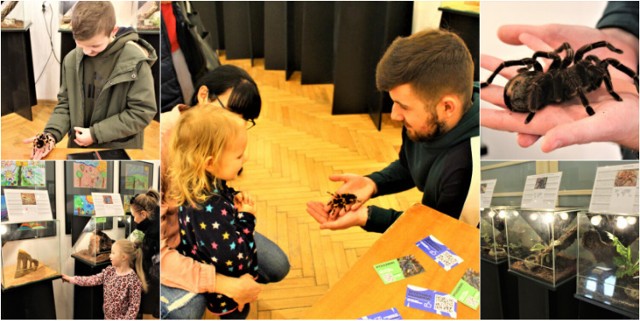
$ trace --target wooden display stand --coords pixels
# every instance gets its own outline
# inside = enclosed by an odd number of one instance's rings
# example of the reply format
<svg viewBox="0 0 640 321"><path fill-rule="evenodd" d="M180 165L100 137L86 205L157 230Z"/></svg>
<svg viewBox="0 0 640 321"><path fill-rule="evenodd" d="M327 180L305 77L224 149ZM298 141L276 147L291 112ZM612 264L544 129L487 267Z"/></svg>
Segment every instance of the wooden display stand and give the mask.
<svg viewBox="0 0 640 321"><path fill-rule="evenodd" d="M508 264L506 260L498 263L482 259L481 262L481 319L518 319L518 286L517 278L508 273Z"/></svg>
<svg viewBox="0 0 640 321"><path fill-rule="evenodd" d="M74 285L74 302L73 319L104 319L103 304L104 299L103 292L103 286L101 285L89 287L85 287ZM107 267L111 264L109 260L95 264L89 261L84 260L79 257L75 257L75 276L89 276L97 274Z"/></svg>
<svg viewBox="0 0 640 321"><path fill-rule="evenodd" d="M54 295L52 281L61 277L58 273L58 275L51 278L41 280L21 286L8 289L2 289L1 314L1 319L56 319L56 315Z"/></svg>

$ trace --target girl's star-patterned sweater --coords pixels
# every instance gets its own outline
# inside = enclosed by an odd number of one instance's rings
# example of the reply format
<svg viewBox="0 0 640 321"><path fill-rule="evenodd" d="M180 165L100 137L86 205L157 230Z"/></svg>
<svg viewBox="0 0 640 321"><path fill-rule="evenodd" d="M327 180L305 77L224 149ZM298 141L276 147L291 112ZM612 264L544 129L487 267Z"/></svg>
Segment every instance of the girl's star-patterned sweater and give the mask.
<svg viewBox="0 0 640 321"><path fill-rule="evenodd" d="M105 319L126 320L132 320L136 318L140 306L142 286L139 278L133 270L123 275L117 274L116 269L112 266L108 266L104 270L97 274L92 276L74 276L75 284L82 286L90 286L103 285L104 299L103 307Z"/></svg>
<svg viewBox="0 0 640 321"><path fill-rule="evenodd" d="M257 278L258 267L257 254L253 233L255 228L256 220L253 214L245 212L238 212L233 203L235 192L232 188L223 188L210 196L199 209L186 205L181 206L178 213L181 242L177 249L182 254L195 259L200 262L214 265L217 272L227 276L238 277L248 273ZM205 293L208 309L215 314L227 314L237 309L237 303L230 298L217 293Z"/></svg>

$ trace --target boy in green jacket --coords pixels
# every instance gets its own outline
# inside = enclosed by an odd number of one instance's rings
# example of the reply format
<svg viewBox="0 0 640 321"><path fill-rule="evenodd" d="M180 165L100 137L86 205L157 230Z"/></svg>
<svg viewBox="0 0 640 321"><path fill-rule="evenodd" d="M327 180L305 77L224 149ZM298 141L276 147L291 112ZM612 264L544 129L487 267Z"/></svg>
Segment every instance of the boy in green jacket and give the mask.
<svg viewBox="0 0 640 321"><path fill-rule="evenodd" d="M33 144L32 159L43 159L68 132L69 136L68 148L86 147L97 148L136 148L140 150L143 146L144 128L147 127L157 112L151 66L157 59L156 52L149 43L139 38L137 33L131 28L117 28L114 6L109 1L81 1L76 4L72 16L73 36L77 47L64 58L62 69L62 79L57 104L43 132L24 142Z"/></svg>

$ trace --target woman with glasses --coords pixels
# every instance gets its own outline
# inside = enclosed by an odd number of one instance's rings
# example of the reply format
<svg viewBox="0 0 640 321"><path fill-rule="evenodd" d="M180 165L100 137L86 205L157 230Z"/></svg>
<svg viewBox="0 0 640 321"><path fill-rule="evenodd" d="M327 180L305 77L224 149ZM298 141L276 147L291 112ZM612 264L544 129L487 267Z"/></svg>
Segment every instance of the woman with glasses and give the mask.
<svg viewBox="0 0 640 321"><path fill-rule="evenodd" d="M288 258L279 246L256 231L254 237L258 251L259 272L257 280L244 276L237 278L216 274L213 265L203 264L181 254L175 249L180 241L176 210L168 207L163 198L161 238L163 244L161 248L161 319L185 319L202 318L206 302L203 295L197 293L216 292L232 298L241 306L256 300L261 288L255 281L262 284L281 281L288 274L290 267ZM165 155L173 125L177 122L180 112L188 108L196 108L200 105L217 105L234 113L246 121L247 129L256 125L254 119L259 116L261 109L261 98L256 83L246 71L233 65L223 65L204 75L196 84L197 91L190 102L194 107L178 106L161 120L163 152L162 169L166 169L171 155ZM162 190L167 191L165 176L163 172Z"/></svg>

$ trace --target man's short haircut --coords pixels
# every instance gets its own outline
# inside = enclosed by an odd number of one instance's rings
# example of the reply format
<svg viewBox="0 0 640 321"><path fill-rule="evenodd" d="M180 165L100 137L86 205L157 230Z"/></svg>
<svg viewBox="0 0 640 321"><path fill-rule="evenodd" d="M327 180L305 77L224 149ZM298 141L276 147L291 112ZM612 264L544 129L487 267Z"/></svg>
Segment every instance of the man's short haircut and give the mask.
<svg viewBox="0 0 640 321"><path fill-rule="evenodd" d="M113 5L108 1L79 1L74 7L71 20L73 39L82 41L90 39L97 35L102 34L108 36L115 27L116 21L115 11Z"/></svg>
<svg viewBox="0 0 640 321"><path fill-rule="evenodd" d="M473 85L474 64L470 53L462 39L454 33L442 30L425 30L404 38L400 37L394 40L378 63L376 73L376 83L379 91L389 91L400 85L409 83L426 104L440 99L445 94L457 94L463 103L463 113L470 109Z"/></svg>

